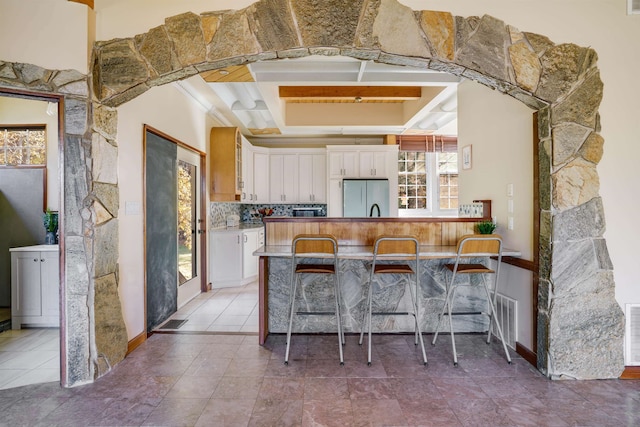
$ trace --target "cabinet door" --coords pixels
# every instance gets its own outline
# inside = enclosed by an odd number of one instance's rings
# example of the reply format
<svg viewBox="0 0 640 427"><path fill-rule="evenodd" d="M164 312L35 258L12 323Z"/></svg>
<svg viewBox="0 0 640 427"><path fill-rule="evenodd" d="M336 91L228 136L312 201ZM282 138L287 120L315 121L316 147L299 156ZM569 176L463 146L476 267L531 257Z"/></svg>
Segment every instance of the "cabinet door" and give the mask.
<svg viewBox="0 0 640 427"><path fill-rule="evenodd" d="M211 280L215 286L216 282L236 280L240 280L242 272L242 251L241 232L223 232L217 233L213 232L211 236L211 261L210 265L211 271Z"/></svg>
<svg viewBox="0 0 640 427"><path fill-rule="evenodd" d="M12 252L12 311L15 310L14 316L42 316L41 270L40 252Z"/></svg>
<svg viewBox="0 0 640 427"><path fill-rule="evenodd" d="M359 158L360 176L366 178L372 177L381 178L387 178L387 152L365 151L361 151L359 154Z"/></svg>
<svg viewBox="0 0 640 427"><path fill-rule="evenodd" d="M300 202L308 203L313 202L313 194L314 190L313 187L314 171L314 154L300 154L298 157L299 161L298 200Z"/></svg>
<svg viewBox="0 0 640 427"><path fill-rule="evenodd" d="M359 177L359 164L358 162L359 156L357 151L336 151L328 153L329 171L329 179L344 178L355 178Z"/></svg>
<svg viewBox="0 0 640 427"><path fill-rule="evenodd" d="M283 156L283 168L282 172L283 186L282 184L283 192L283 202L288 203L293 203L298 201L298 158L297 154L287 154Z"/></svg>
<svg viewBox="0 0 640 427"><path fill-rule="evenodd" d="M327 217L342 217L343 211L343 198L342 179L330 179L329 182L328 196Z"/></svg>
<svg viewBox="0 0 640 427"><path fill-rule="evenodd" d="M313 203L326 203L326 156L322 154L313 154L313 168L312 187Z"/></svg>
<svg viewBox="0 0 640 427"><path fill-rule="evenodd" d="M244 143L242 147L242 171L241 194L240 198L242 202L249 203L253 202L254 190L254 182L253 171L254 167L253 156L253 152L250 144Z"/></svg>
<svg viewBox="0 0 640 427"><path fill-rule="evenodd" d="M269 201L269 189L270 182L269 173L270 167L268 154L255 152L253 154L253 194L252 201L255 203L265 203Z"/></svg>
<svg viewBox="0 0 640 427"><path fill-rule="evenodd" d="M242 137L237 127L212 127L210 134L210 150L209 154L210 172L210 193L212 201L235 201L240 199L241 192L242 172Z"/></svg>
<svg viewBox="0 0 640 427"><path fill-rule="evenodd" d="M284 160L282 155L269 155L269 170L270 176L269 180L270 186L269 190L270 194L269 198L272 203L282 203L283 201L284 190L283 185L283 174Z"/></svg>
<svg viewBox="0 0 640 427"><path fill-rule="evenodd" d="M55 252L40 252L40 276L41 280L42 312L42 316L59 316L59 254L56 250Z"/></svg>
<svg viewBox="0 0 640 427"><path fill-rule="evenodd" d="M258 249L259 233L257 230L252 230L243 232L243 279L249 278L258 274L258 257L252 255Z"/></svg>

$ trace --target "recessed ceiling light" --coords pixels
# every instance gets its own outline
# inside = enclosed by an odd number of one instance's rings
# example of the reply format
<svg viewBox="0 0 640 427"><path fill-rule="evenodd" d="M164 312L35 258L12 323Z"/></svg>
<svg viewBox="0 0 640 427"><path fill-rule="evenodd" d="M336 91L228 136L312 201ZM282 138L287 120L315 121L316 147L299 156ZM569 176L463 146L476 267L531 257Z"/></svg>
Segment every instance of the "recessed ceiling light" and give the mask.
<svg viewBox="0 0 640 427"><path fill-rule="evenodd" d="M224 69L223 70L219 70L219 74L224 75L228 75L229 73L230 72Z"/></svg>

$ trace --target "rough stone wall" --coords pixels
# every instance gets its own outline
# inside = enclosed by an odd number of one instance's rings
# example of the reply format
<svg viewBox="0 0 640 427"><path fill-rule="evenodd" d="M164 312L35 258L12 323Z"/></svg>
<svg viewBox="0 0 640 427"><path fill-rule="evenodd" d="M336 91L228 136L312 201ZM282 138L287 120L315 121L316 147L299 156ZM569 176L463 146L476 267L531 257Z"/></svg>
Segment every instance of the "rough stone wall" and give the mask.
<svg viewBox="0 0 640 427"><path fill-rule="evenodd" d="M92 381L123 359L127 349L127 336L117 292L117 217L118 199L115 136L116 130L115 113L105 106L92 109L88 77L74 70L47 70L31 64L0 62L0 87L62 96L64 109L59 109L63 119L63 175L61 229L61 245L64 261L61 291L65 309L62 317L61 330L63 341L62 351L66 356L66 364L60 381L66 386L72 386Z"/></svg>
<svg viewBox="0 0 640 427"><path fill-rule="evenodd" d="M151 88L210 70L257 61L318 55L341 55L395 65L408 65L443 71L470 79L514 97L539 113L540 200L541 211L538 367L551 378L617 378L623 369L623 313L615 300L612 267L603 237L605 227L596 166L603 152L598 112L603 90L593 50L569 44L557 45L542 35L522 32L493 17L457 17L445 12L413 11L392 0L262 0L245 9L201 14L186 13L168 18L164 24L135 37L95 43L91 77L95 104L90 104L85 76L72 71L50 71L31 65L0 62L0 86L65 95L64 233L67 370L67 386L90 381L121 359L126 348L126 334L117 297L117 180L114 174L117 154L115 108Z"/></svg>

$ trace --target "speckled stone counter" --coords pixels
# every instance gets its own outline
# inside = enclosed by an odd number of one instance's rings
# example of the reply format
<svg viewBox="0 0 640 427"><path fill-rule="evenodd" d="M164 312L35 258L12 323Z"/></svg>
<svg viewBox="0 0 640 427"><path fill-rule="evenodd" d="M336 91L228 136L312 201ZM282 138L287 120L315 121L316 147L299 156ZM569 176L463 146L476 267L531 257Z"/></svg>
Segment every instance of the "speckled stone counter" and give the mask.
<svg viewBox="0 0 640 427"><path fill-rule="evenodd" d="M261 285L265 285L264 318L266 333L285 333L288 325L288 310L291 276L291 248L287 246L266 246L253 253L262 257L264 270L268 271L268 276L261 279ZM365 304L372 247L363 246L341 246L339 256L340 288L343 306L343 323L345 332L359 332ZM437 317L442 307L446 285L450 273L443 266L455 257L455 246L422 246L420 250L420 279L419 302L422 314L421 325L423 332L434 332L437 322ZM405 292L406 275L389 274L376 276L373 285L375 290L374 311L406 311L410 304L410 295ZM333 299L330 284L333 277L320 275L303 275L302 281L303 285L298 294L297 310L305 311L305 306L311 311L333 311ZM459 287L453 311L486 311L486 299L483 286ZM294 316L294 332L336 332L334 316ZM373 330L377 332L410 332L414 330L411 316L373 316ZM465 315L454 318L454 330L462 332L478 332L487 330L488 322L487 316ZM458 280L473 280L475 285L480 280L494 281L492 275L478 276L461 275ZM503 253L510 256L520 256L517 251L507 249ZM329 262L318 258L315 262Z"/></svg>

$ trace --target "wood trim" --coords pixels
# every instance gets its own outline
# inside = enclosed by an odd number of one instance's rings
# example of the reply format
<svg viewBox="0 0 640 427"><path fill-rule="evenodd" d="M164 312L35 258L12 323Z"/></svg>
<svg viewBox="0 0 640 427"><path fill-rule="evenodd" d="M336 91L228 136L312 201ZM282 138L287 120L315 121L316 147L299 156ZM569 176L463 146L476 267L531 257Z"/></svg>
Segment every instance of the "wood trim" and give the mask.
<svg viewBox="0 0 640 427"><path fill-rule="evenodd" d="M537 111L533 113L532 127L533 135L533 198L533 232L532 253L533 257L532 294L532 334L533 352L537 354L538 342L538 302L539 280L539 255L540 233L540 190L539 181L540 177L539 148L540 143L539 139L538 124L538 117L539 113Z"/></svg>
<svg viewBox="0 0 640 427"><path fill-rule="evenodd" d="M196 232L200 234L200 258L201 292L206 293L209 289L207 279L208 279L207 270L208 259L207 256L207 242L206 238L207 234L207 214L209 203L207 196L207 177L206 172L207 161L205 153L200 153L200 206L200 210L199 214L200 218L200 222L197 226L198 231Z"/></svg>
<svg viewBox="0 0 640 427"><path fill-rule="evenodd" d="M264 224L281 222L290 223L376 223L380 222L385 223L475 223L492 218L489 217L477 218L441 217L353 217L279 217L277 218L264 216L263 219Z"/></svg>
<svg viewBox="0 0 640 427"><path fill-rule="evenodd" d="M530 271L535 272L535 263L532 261L510 256L502 256L502 262L510 265ZM492 257L492 259L497 260L497 257Z"/></svg>
<svg viewBox="0 0 640 427"><path fill-rule="evenodd" d="M623 372L619 378L624 380L629 379L636 379L634 380L640 379L640 366L625 366L625 368Z"/></svg>
<svg viewBox="0 0 640 427"><path fill-rule="evenodd" d="M88 6L89 8L94 9L94 0L67 0L69 1L78 3L83 4Z"/></svg>
<svg viewBox="0 0 640 427"><path fill-rule="evenodd" d="M268 257L261 256L259 259L259 301L258 305L259 309L259 344L264 346L269 332L268 315L268 291L269 261Z"/></svg>
<svg viewBox="0 0 640 427"><path fill-rule="evenodd" d="M138 347L145 342L147 338L147 334L144 331L138 335L128 342L127 353L126 351L127 356L129 354Z"/></svg>
<svg viewBox="0 0 640 427"><path fill-rule="evenodd" d="M418 86L311 86L279 86L279 97L288 101L301 100L314 100L316 101L329 99L334 100L353 100L359 97L361 101L372 100L416 100L421 98L422 94L422 88Z"/></svg>
<svg viewBox="0 0 640 427"><path fill-rule="evenodd" d="M528 362L535 367L537 367L537 354L533 352L518 342L516 342L516 353L520 355L522 357Z"/></svg>

